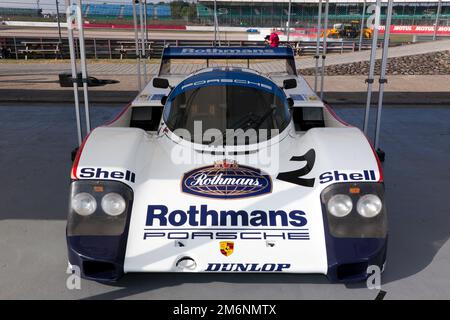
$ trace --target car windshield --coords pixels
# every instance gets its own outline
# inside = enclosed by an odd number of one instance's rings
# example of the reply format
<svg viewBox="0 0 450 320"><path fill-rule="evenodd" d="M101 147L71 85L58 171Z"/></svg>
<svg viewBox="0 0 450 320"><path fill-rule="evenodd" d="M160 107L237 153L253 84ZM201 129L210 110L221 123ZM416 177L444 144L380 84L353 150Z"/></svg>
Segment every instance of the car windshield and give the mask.
<svg viewBox="0 0 450 320"><path fill-rule="evenodd" d="M273 137L287 127L291 118L285 95L278 87L276 92L243 85L216 85L200 86L180 93L174 97L170 97L165 107L164 118L166 124L170 130L183 129L189 133L190 138L182 137L193 142L205 144L233 144L237 145L263 141ZM229 134L231 130L242 133L247 138L243 139L235 138L231 142ZM221 132L221 137L209 138L205 133L209 129L217 129L213 132ZM197 130L200 123L201 129Z"/></svg>

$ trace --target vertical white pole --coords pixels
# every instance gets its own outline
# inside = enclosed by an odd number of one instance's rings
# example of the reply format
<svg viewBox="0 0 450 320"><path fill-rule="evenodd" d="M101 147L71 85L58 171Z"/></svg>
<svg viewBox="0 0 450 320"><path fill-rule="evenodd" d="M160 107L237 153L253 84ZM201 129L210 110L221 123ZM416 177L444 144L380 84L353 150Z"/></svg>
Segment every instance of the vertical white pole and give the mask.
<svg viewBox="0 0 450 320"><path fill-rule="evenodd" d="M324 23L324 28L323 33L324 31L323 40L322 60L321 73L320 96L321 100L323 100L324 94L324 82L325 64L327 45L327 38L328 20L329 4L329 0L326 0L325 10Z"/></svg>
<svg viewBox="0 0 450 320"><path fill-rule="evenodd" d="M363 7L362 17L361 20L360 33L359 42L358 51L361 51L362 41L363 37L364 23L365 18L366 4L366 0L364 0Z"/></svg>
<svg viewBox="0 0 450 320"><path fill-rule="evenodd" d="M437 10L435 24L433 36L433 40L436 40L437 32L439 24L439 18L441 10L442 0L439 0Z"/></svg>
<svg viewBox="0 0 450 320"><path fill-rule="evenodd" d="M217 38L217 9L216 0L214 0L214 46L216 46Z"/></svg>
<svg viewBox="0 0 450 320"><path fill-rule="evenodd" d="M139 13L140 19L139 17L140 22L141 38L141 48L143 60L143 62L144 88L147 83L147 75L146 56L146 48L144 23L143 10L143 5L142 0L140 0L139 3Z"/></svg>
<svg viewBox="0 0 450 320"><path fill-rule="evenodd" d="M322 0L319 0L318 9L318 16L317 29L316 46L316 50L314 58L315 60L315 73L314 86L314 90L317 94L318 78L319 67L320 41L321 26L322 6Z"/></svg>
<svg viewBox="0 0 450 320"><path fill-rule="evenodd" d="M147 46L148 40L148 25L147 18L148 20L147 11L147 0L144 0L144 17L145 33L145 38L147 43L146 44Z"/></svg>
<svg viewBox="0 0 450 320"><path fill-rule="evenodd" d="M379 93L377 113L376 124L375 138L374 143L375 150L379 150L379 135L381 120L381 115L383 103L384 85L387 81L385 77L388 54L389 43L390 31L391 20L392 14L393 0L388 0L388 7L386 19L385 28L383 47L380 76L379 81Z"/></svg>
<svg viewBox="0 0 450 320"><path fill-rule="evenodd" d="M82 74L83 89L84 97L85 116L86 124L86 131L87 135L91 130L90 117L89 101L88 96L88 78L86 61L86 57L84 36L83 21L81 9L82 5L82 1L78 0L77 16L78 24L78 31L80 47L80 62Z"/></svg>
<svg viewBox="0 0 450 320"><path fill-rule="evenodd" d="M138 0L130 0L132 1L134 28L135 48L137 73L138 83L137 81L138 87L138 91L142 91L141 78L141 59L140 55L141 55L139 48L138 29L137 22L136 5L136 1L140 1Z"/></svg>
<svg viewBox="0 0 450 320"><path fill-rule="evenodd" d="M76 59L75 51L74 47L73 28L73 22L75 18L71 10L71 0L65 0L66 8L66 19L68 31L68 37L69 49L71 64L71 70L74 96L75 108L76 122L77 130L78 146L80 146L82 142L81 122L80 113L79 101L78 96L78 89Z"/></svg>
<svg viewBox="0 0 450 320"><path fill-rule="evenodd" d="M60 19L59 4L58 0L55 0L56 5L57 19L58 30L59 44L59 54L61 59L63 58L63 54L62 51L63 47L62 42L61 30Z"/></svg>
<svg viewBox="0 0 450 320"><path fill-rule="evenodd" d="M291 0L289 0L288 14L287 27L287 41L289 44L290 36L290 29L291 13Z"/></svg>
<svg viewBox="0 0 450 320"><path fill-rule="evenodd" d="M368 79L366 80L367 84L367 96L364 121L363 129L365 134L367 135L370 110L371 103L372 87L374 79L374 71L376 55L377 44L378 36L378 30L380 22L380 14L381 0L376 0L375 13L375 17L373 35L371 48L369 70Z"/></svg>

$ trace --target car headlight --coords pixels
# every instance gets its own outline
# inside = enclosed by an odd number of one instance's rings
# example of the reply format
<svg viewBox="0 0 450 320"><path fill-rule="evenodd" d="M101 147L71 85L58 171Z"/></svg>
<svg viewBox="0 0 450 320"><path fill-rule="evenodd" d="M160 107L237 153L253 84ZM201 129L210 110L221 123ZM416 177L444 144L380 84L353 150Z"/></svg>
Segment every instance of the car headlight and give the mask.
<svg viewBox="0 0 450 320"><path fill-rule="evenodd" d="M343 182L328 185L321 193L321 202L324 215L329 232L333 237L346 238L384 238L387 234L387 221L386 206L384 202L384 187L383 183L371 182Z"/></svg>
<svg viewBox="0 0 450 320"><path fill-rule="evenodd" d="M85 192L82 192L77 194L72 198L71 205L72 209L77 213L82 216L88 216L92 214L96 211L97 207L97 203L95 198L90 194Z"/></svg>
<svg viewBox="0 0 450 320"><path fill-rule="evenodd" d="M344 217L346 216L352 211L353 205L352 199L347 195L341 194L336 194L331 197L328 201L327 206L328 211L334 216L337 217Z"/></svg>
<svg viewBox="0 0 450 320"><path fill-rule="evenodd" d="M371 218L377 216L381 211L383 205L381 200L377 195L371 194L367 194L359 198L359 199L357 203L357 212L362 216L366 218Z"/></svg>
<svg viewBox="0 0 450 320"><path fill-rule="evenodd" d="M125 211L126 205L125 199L120 195L117 193L109 193L104 196L103 197L101 201L101 206L104 212L109 215L112 216L117 216L121 214Z"/></svg>
<svg viewBox="0 0 450 320"><path fill-rule="evenodd" d="M86 180L76 180L71 183L71 195L69 209L67 228L67 236L96 236L103 235L110 236L121 235L126 229L126 225L129 220L131 212L133 200L133 190L127 185L118 181Z"/></svg>

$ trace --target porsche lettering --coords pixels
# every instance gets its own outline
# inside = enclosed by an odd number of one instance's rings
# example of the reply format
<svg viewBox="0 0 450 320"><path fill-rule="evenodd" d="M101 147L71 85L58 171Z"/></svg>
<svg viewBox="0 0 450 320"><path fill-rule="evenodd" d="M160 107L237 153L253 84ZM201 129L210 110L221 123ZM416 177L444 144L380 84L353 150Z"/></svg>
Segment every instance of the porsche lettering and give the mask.
<svg viewBox="0 0 450 320"><path fill-rule="evenodd" d="M150 240L156 238L162 238L170 240L206 239L215 240L247 240L251 241L258 240L286 240L290 241L305 240L310 240L309 229L300 229L299 232L291 232L280 229L280 231L269 231L257 230L245 232L246 231L237 231L225 232L213 230L209 231L173 231L167 232L161 228L154 231L145 229L143 236L143 240Z"/></svg>
<svg viewBox="0 0 450 320"><path fill-rule="evenodd" d="M255 82L243 79L238 79L218 78L214 78L216 79L201 80L194 82L187 83L181 86L181 90L185 90L187 88L195 86L199 86L209 84L215 83L220 84L234 84L255 86L271 90L273 89L272 86L259 82Z"/></svg>

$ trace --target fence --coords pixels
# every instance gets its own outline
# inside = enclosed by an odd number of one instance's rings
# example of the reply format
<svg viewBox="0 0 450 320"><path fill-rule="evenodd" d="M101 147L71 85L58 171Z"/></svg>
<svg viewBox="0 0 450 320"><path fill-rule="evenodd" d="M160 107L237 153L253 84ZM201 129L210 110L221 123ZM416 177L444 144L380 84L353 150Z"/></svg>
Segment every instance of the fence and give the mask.
<svg viewBox="0 0 450 320"><path fill-rule="evenodd" d="M60 45L57 38L34 38L6 37L0 39L0 44L10 49L10 54L9 58L18 59L49 58L55 59L69 57L69 49L67 39L63 39L63 43ZM85 39L86 57L92 59L109 59L136 58L135 51L135 44L129 39L105 39L89 38ZM203 40L151 40L146 44L147 58L160 58L163 49L166 45L179 46L213 46L215 41ZM337 53L351 52L359 49L358 46L358 41L351 40L347 41L338 40L336 41L327 41L327 51ZM281 45L288 45L292 46L297 54L304 55L315 54L316 41L292 41L288 43L282 41ZM222 46L264 46L264 41L251 41L225 40L220 42ZM360 49L370 49L370 40L364 40ZM79 56L79 46L78 41L75 41L75 47L77 56ZM31 42L35 47L31 50L29 46Z"/></svg>
<svg viewBox="0 0 450 320"><path fill-rule="evenodd" d="M260 27L284 27L288 18L288 3L257 1L246 2L218 1L217 6L218 21L220 26ZM201 0L196 2L175 0L164 3L157 3L147 0L145 13L149 24L187 25L213 25L213 0ZM84 0L82 10L85 19L94 23L103 23L130 24L132 17L132 7L129 0L118 1L113 4L108 4L103 0ZM431 25L435 23L438 5L437 1L431 2L413 2L407 3L394 1L392 20L392 25ZM45 21L55 21L55 2L45 2L41 1L41 9L22 9L0 8L0 19L19 17L27 19L48 19ZM363 5L362 1L357 3L350 0L343 3L329 3L329 24L348 22L352 20L361 20ZM318 3L310 3L292 3L291 14L291 27L303 27L317 22ZM450 1L443 1L439 19L439 25L450 25ZM385 23L386 3L383 3L381 10L381 24ZM60 1L61 19L65 19L64 14L65 10L64 1Z"/></svg>

